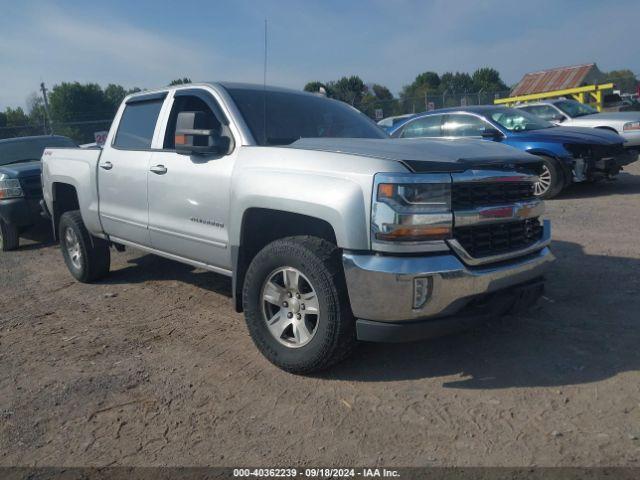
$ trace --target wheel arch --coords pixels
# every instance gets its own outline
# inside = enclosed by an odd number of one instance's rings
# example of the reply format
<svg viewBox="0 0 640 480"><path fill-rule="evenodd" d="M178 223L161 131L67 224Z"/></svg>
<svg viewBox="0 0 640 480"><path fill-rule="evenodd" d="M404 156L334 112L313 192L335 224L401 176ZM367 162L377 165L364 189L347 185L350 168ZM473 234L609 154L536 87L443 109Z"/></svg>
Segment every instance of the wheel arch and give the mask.
<svg viewBox="0 0 640 480"><path fill-rule="evenodd" d="M68 211L79 210L80 206L78 192L75 186L68 183L58 182L54 182L51 187L52 189L52 209L51 214L54 239L58 240L58 228L61 216Z"/></svg>
<svg viewBox="0 0 640 480"><path fill-rule="evenodd" d="M564 177L564 182L565 186L569 185L573 176L573 159L566 159L559 156L557 152L542 148L533 148L526 151L529 153L541 157L546 157L557 162L560 167Z"/></svg>
<svg viewBox="0 0 640 480"><path fill-rule="evenodd" d="M335 230L332 225L325 219L290 211L259 207L252 207L245 210L242 216L238 246L231 246L231 252L233 269L232 288L235 308L237 312L242 312L242 289L246 271L251 261L258 252L268 244L276 240L287 237L301 235L307 235L319 237L338 246Z"/></svg>

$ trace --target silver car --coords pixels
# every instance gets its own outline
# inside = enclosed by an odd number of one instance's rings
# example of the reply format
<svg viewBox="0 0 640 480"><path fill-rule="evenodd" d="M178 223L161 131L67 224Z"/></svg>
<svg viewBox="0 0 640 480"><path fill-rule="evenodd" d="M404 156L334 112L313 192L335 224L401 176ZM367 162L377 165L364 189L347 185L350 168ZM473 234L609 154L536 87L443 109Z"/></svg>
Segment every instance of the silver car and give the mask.
<svg viewBox="0 0 640 480"><path fill-rule="evenodd" d="M589 106L571 99L558 99L524 104L517 107L550 122L563 126L580 127L588 127L606 129L613 131L621 135L625 140L625 147L640 151L640 112L600 112Z"/></svg>

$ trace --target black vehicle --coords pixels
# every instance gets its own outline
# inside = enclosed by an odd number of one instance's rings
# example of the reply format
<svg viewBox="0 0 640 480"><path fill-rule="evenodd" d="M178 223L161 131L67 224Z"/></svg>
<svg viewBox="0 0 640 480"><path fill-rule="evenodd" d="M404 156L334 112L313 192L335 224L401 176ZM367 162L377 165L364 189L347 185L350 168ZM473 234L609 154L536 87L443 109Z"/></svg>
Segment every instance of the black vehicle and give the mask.
<svg viewBox="0 0 640 480"><path fill-rule="evenodd" d="M72 140L66 137L52 135L15 138L0 140L0 250L5 251L18 249L19 243L19 234L40 220L42 192L41 181L41 159L44 149L50 147L73 147L77 146Z"/></svg>

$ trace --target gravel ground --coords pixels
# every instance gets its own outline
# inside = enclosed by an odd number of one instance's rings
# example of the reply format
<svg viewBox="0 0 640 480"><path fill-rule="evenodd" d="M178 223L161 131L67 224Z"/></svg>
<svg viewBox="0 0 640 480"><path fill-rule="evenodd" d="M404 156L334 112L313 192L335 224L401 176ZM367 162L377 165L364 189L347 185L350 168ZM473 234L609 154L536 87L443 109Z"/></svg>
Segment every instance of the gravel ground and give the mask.
<svg viewBox="0 0 640 480"><path fill-rule="evenodd" d="M640 465L640 275L640 165L633 166L614 183L576 186L548 205L548 216L554 222L554 251L558 259L548 276L547 294L534 310L523 316L503 318L470 332L425 342L401 345L363 344L349 361L317 377L298 377L279 371L260 356L248 336L242 316L232 311L229 279L134 251L113 255L111 277L97 285L77 284L68 273L56 246L42 243L43 231L17 251L0 255L0 465L52 466L159 465L349 466L356 465L420 466L437 465L483 466Z"/></svg>

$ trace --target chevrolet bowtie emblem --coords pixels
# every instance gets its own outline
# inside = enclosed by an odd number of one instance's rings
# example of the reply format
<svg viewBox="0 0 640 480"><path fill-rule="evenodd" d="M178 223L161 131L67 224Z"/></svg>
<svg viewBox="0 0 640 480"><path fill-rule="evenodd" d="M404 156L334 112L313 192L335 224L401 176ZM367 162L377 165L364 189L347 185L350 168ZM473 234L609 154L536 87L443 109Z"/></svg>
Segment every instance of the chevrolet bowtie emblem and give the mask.
<svg viewBox="0 0 640 480"><path fill-rule="evenodd" d="M523 205L515 211L515 215L520 218L529 218L533 209L534 208L530 205Z"/></svg>

